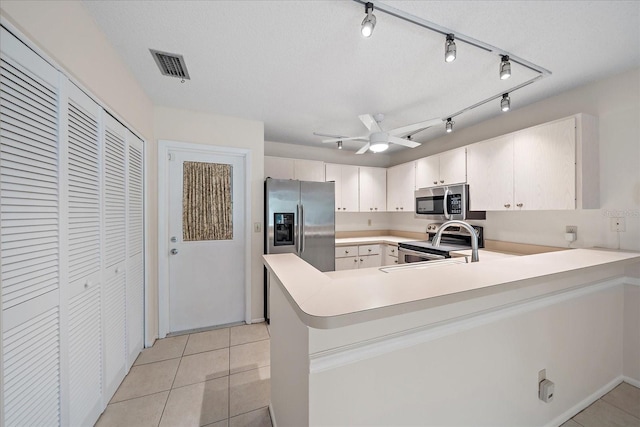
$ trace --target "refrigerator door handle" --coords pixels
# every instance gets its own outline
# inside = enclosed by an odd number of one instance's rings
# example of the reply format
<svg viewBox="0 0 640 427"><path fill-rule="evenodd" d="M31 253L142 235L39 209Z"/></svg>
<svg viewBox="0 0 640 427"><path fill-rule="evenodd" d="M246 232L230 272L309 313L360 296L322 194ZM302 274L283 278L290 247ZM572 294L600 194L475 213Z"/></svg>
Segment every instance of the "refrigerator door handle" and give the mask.
<svg viewBox="0 0 640 427"><path fill-rule="evenodd" d="M304 252L305 248L305 232L306 232L305 228L304 209L304 205L300 204L300 214L299 218L300 226L300 251L301 255Z"/></svg>
<svg viewBox="0 0 640 427"><path fill-rule="evenodd" d="M297 204L296 207L297 210L296 215L297 225L295 228L296 234L297 232L296 241L296 252L300 257L301 251L301 230L302 232L301 223L301 205Z"/></svg>

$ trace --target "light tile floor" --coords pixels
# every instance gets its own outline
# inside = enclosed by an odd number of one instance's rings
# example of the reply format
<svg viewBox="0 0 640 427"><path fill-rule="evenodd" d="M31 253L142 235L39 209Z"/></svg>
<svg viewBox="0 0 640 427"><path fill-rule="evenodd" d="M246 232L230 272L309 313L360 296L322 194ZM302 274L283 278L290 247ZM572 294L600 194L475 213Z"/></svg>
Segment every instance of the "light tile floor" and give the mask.
<svg viewBox="0 0 640 427"><path fill-rule="evenodd" d="M627 383L623 382L615 388L561 426L564 427L640 427L640 388L635 387Z"/></svg>
<svg viewBox="0 0 640 427"><path fill-rule="evenodd" d="M266 325L262 323L213 330L157 340L152 348L143 350L97 423L96 427L179 426L242 427L272 427L268 407L270 395L270 338Z"/></svg>

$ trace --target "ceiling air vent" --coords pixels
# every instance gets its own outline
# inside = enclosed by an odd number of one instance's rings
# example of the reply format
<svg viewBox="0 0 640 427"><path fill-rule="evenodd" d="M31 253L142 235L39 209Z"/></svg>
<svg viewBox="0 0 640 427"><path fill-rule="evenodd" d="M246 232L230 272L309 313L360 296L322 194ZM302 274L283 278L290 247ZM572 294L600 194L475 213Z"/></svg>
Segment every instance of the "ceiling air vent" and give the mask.
<svg viewBox="0 0 640 427"><path fill-rule="evenodd" d="M150 49L152 55L162 74L166 76L175 77L183 79L190 79L183 56L178 54L169 53Z"/></svg>

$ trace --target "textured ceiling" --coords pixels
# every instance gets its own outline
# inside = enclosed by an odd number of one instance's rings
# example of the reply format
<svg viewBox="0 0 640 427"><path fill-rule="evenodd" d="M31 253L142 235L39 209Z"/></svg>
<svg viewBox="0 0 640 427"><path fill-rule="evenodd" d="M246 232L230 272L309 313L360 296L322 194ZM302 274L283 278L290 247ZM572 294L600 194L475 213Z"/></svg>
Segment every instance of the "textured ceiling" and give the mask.
<svg viewBox="0 0 640 427"><path fill-rule="evenodd" d="M502 82L498 77L499 57L459 42L455 62L444 63L444 37L379 11L373 36L365 40L359 33L365 7L352 1L84 1L87 8L155 104L259 120L265 123L265 140L321 146L321 138L311 134L317 132L357 136L367 132L356 116L367 113L384 113L386 117L381 127L388 129L436 117L441 118L534 77L536 73L513 63L512 78ZM640 66L640 1L395 1L386 3L398 9L488 43L552 71L552 75L510 95L514 109L596 79ZM182 84L178 79L161 76L148 48L183 54L192 79ZM498 100L456 118L456 128L468 126L501 113ZM444 125L418 133L413 139L423 142L444 134ZM357 150L361 143L344 143L347 149Z"/></svg>

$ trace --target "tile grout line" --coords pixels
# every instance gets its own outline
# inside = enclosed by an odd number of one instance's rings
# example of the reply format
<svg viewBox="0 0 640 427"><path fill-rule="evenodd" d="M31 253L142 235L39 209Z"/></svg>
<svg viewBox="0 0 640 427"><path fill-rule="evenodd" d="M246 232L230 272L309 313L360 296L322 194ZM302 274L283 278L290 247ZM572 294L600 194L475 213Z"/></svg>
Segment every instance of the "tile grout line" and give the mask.
<svg viewBox="0 0 640 427"><path fill-rule="evenodd" d="M605 403L610 405L615 408L620 410L636 419L640 421L640 417L639 419L635 414L631 413L624 408L620 407L613 403L606 400L605 401L602 397L598 400L600 400ZM607 395L605 394L603 397L604 397Z"/></svg>
<svg viewBox="0 0 640 427"><path fill-rule="evenodd" d="M159 427L160 424L164 415L165 410L172 392L174 383L182 361L183 356L181 356L180 359L178 366L174 375L174 377L171 386L169 390L169 394L167 395L167 399L165 402L160 418L158 422L158 427ZM190 335L189 333L186 343L185 341L185 347L183 348L182 355L184 355L184 352L186 348Z"/></svg>

